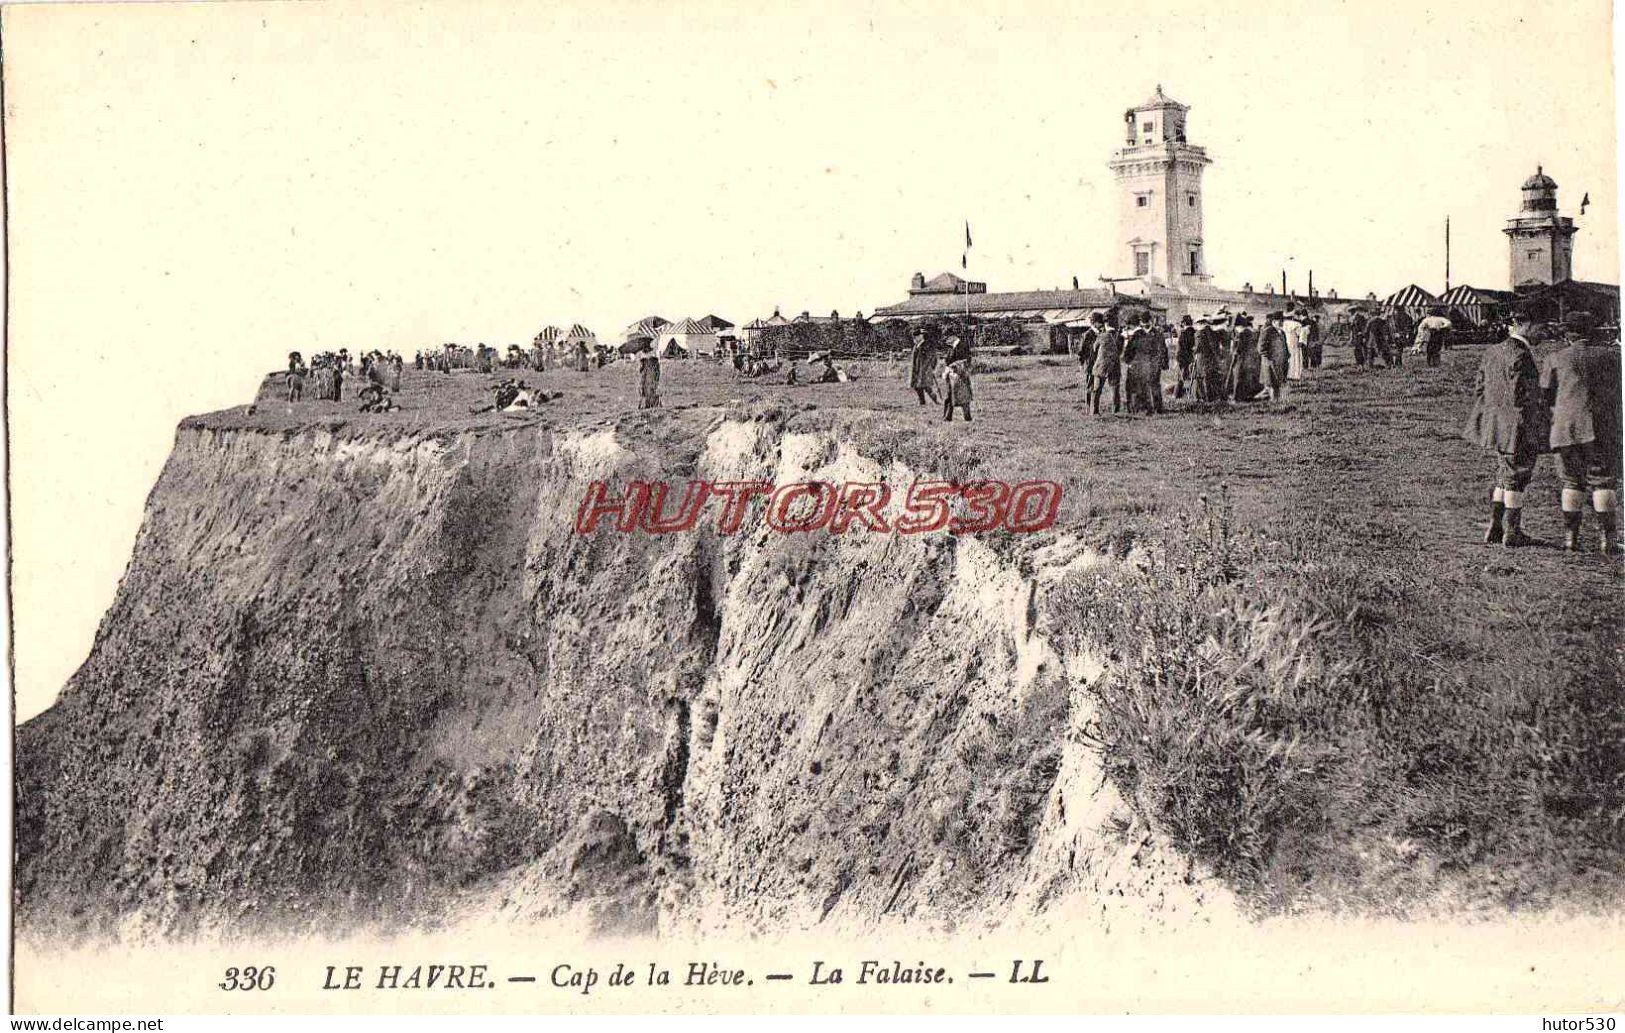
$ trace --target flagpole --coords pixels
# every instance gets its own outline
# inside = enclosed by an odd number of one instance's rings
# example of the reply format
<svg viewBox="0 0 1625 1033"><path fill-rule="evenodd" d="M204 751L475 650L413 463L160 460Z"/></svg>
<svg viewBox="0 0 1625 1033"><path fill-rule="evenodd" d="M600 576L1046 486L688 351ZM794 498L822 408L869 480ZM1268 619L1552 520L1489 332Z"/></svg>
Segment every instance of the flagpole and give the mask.
<svg viewBox="0 0 1625 1033"><path fill-rule="evenodd" d="M966 274L964 284L964 301L963 305L964 313L963 319L965 326L965 333L969 334L969 296L968 265L968 253L972 245L972 242L967 219L965 223L966 246L962 261L962 270Z"/></svg>

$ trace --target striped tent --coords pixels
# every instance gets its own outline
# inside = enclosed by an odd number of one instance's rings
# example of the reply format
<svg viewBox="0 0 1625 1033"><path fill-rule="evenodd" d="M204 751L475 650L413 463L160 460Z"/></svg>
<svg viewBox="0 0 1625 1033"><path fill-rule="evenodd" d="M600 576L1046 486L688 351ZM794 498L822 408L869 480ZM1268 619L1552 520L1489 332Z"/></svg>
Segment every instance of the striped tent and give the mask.
<svg viewBox="0 0 1625 1033"><path fill-rule="evenodd" d="M1383 310L1390 314L1397 310L1402 311L1413 318L1419 318L1432 310L1439 302L1438 298L1415 284L1412 284L1388 297L1382 304Z"/></svg>
<svg viewBox="0 0 1625 1033"><path fill-rule="evenodd" d="M564 332L555 326L546 326L533 339L534 344L545 346L554 344L562 338Z"/></svg>
<svg viewBox="0 0 1625 1033"><path fill-rule="evenodd" d="M649 316L627 327L624 337L629 338L637 336L646 337L652 340L658 337L664 327L670 325L670 321L658 316Z"/></svg>
<svg viewBox="0 0 1625 1033"><path fill-rule="evenodd" d="M700 354L709 355L717 353L718 342L716 333L696 319L686 318L661 328L656 349L664 356L679 357Z"/></svg>
<svg viewBox="0 0 1625 1033"><path fill-rule="evenodd" d="M584 342L590 347L596 345L597 339L593 332L580 323L572 325L562 339L564 343L573 345L578 342Z"/></svg>
<svg viewBox="0 0 1625 1033"><path fill-rule="evenodd" d="M1448 315L1458 324L1467 323L1477 326L1482 325L1493 316L1506 314L1516 296L1512 292L1478 288L1463 284L1452 288L1439 298L1439 303L1446 307Z"/></svg>

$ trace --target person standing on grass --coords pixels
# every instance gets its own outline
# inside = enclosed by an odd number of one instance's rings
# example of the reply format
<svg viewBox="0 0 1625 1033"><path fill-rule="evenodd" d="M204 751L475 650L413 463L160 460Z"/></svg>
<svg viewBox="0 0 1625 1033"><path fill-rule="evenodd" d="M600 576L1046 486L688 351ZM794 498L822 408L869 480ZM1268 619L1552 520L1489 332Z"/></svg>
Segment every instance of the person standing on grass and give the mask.
<svg viewBox="0 0 1625 1033"><path fill-rule="evenodd" d="M1284 399L1286 393L1289 358L1288 342L1282 326L1283 316L1280 311L1268 313L1266 325L1260 335L1259 348L1272 401L1278 402Z"/></svg>
<svg viewBox="0 0 1625 1033"><path fill-rule="evenodd" d="M1618 552L1616 513L1621 462L1621 365L1619 347L1598 344L1593 337L1595 321L1589 313L1575 312L1564 318L1565 345L1547 359L1540 384L1551 412L1549 444L1556 457L1562 483L1561 504L1565 527L1565 549L1578 552L1585 497L1588 489L1601 531L1601 549L1606 555Z"/></svg>
<svg viewBox="0 0 1625 1033"><path fill-rule="evenodd" d="M1182 316L1175 349L1175 360L1178 371L1178 380L1175 392L1176 399L1185 397L1186 386L1191 377L1191 370L1194 360L1196 333L1191 315Z"/></svg>
<svg viewBox="0 0 1625 1033"><path fill-rule="evenodd" d="M1263 390L1262 362L1250 316L1243 314L1236 317L1235 339L1227 372L1224 395L1237 401L1251 401Z"/></svg>
<svg viewBox="0 0 1625 1033"><path fill-rule="evenodd" d="M653 339L646 335L630 335L622 348L623 353L638 356L639 409L651 409L660 407L658 388L661 376L658 354L653 346Z"/></svg>
<svg viewBox="0 0 1625 1033"><path fill-rule="evenodd" d="M1112 411L1116 414L1121 408L1121 402L1119 381L1123 344L1118 331L1107 322L1104 313L1096 311L1090 317L1096 331L1095 357L1092 369L1092 388L1090 394L1090 410L1095 416L1100 414L1102 397L1107 387L1112 389Z"/></svg>
<svg viewBox="0 0 1625 1033"><path fill-rule="evenodd" d="M1390 349L1388 324L1383 312L1379 311L1372 314L1367 323L1367 361L1374 365L1377 358L1381 358L1385 367L1392 367L1395 363Z"/></svg>
<svg viewBox="0 0 1625 1033"><path fill-rule="evenodd" d="M910 375L909 386L916 392L921 406L925 405L928 396L934 404L939 401L935 386L936 372L936 360L935 349L929 345L924 327L916 328L912 336L913 343L910 354Z"/></svg>
<svg viewBox="0 0 1625 1033"><path fill-rule="evenodd" d="M1085 376L1084 407L1087 409L1094 392L1095 379L1093 369L1098 347L1099 329L1093 322L1087 322L1084 327L1078 341L1078 359ZM1093 321L1095 313L1089 318Z"/></svg>
<svg viewBox="0 0 1625 1033"><path fill-rule="evenodd" d="M1303 378L1306 365L1304 345L1304 328L1295 311L1289 309L1280 325L1287 343L1288 353L1288 365L1286 377L1290 380L1299 380Z"/></svg>
<svg viewBox="0 0 1625 1033"><path fill-rule="evenodd" d="M944 419L951 422L955 408L961 409L966 423L971 421L972 384L971 379L972 354L969 344L959 336L949 336L945 342L948 348L947 362L944 377L943 409Z"/></svg>
<svg viewBox="0 0 1625 1033"><path fill-rule="evenodd" d="M1435 309L1417 323L1413 350L1424 354L1426 365L1430 367L1440 366L1440 354L1452 325L1441 309Z"/></svg>
<svg viewBox="0 0 1625 1033"><path fill-rule="evenodd" d="M1474 404L1462 433L1466 439L1496 453L1496 483L1492 493L1491 520L1483 540L1510 548L1526 545L1532 540L1521 531L1522 497L1533 475L1539 454L1547 449L1546 407L1532 347L1545 337L1543 327L1525 311L1514 316L1509 337L1485 350L1474 385Z"/></svg>
<svg viewBox="0 0 1625 1033"><path fill-rule="evenodd" d="M1159 330L1154 327L1149 311L1140 313L1124 347L1126 402L1128 411L1153 413L1162 411L1161 394L1161 370L1166 363L1166 345Z"/></svg>
<svg viewBox="0 0 1625 1033"><path fill-rule="evenodd" d="M1198 319L1195 337L1193 378L1196 402L1210 403L1222 400L1224 373L1221 337L1213 326L1213 319L1205 314Z"/></svg>
<svg viewBox="0 0 1625 1033"><path fill-rule="evenodd" d="M1389 322L1389 327L1395 366L1403 366L1405 349L1415 337L1416 322L1405 309L1396 307Z"/></svg>
<svg viewBox="0 0 1625 1033"><path fill-rule="evenodd" d="M1353 360L1356 366L1364 367L1367 363L1367 318L1363 310L1358 308L1353 311L1350 321L1350 341L1353 352Z"/></svg>
<svg viewBox="0 0 1625 1033"><path fill-rule="evenodd" d="M287 397L289 403L302 400L305 381L308 371L306 365L299 352L295 351L290 353L288 371L286 377Z"/></svg>

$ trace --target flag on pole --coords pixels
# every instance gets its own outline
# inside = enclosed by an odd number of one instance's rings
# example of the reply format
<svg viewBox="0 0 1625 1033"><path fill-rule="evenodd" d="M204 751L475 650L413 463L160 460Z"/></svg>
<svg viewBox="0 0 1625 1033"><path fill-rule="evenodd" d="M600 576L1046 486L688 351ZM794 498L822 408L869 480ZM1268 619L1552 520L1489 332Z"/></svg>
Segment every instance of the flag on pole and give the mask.
<svg viewBox="0 0 1625 1033"><path fill-rule="evenodd" d="M962 256L962 269L968 269L968 252L972 246L972 238L968 220L965 223L965 250Z"/></svg>
<svg viewBox="0 0 1625 1033"><path fill-rule="evenodd" d="M1587 192L1582 199L1579 210L1581 215L1585 215L1585 211L1589 204L1589 193Z"/></svg>

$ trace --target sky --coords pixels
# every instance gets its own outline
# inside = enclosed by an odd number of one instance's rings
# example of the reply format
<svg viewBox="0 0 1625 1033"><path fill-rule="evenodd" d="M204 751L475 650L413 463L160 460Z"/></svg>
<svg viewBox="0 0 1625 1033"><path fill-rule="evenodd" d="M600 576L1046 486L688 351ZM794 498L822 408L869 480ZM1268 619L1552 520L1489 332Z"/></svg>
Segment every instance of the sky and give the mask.
<svg viewBox="0 0 1625 1033"><path fill-rule="evenodd" d="M243 403L289 350L526 342L543 326L582 322L608 338L639 317L867 312L904 297L910 275L959 269L966 221L974 231L968 273L998 291L1052 287L1119 274L1114 185L1106 162L1121 143L1123 112L1157 88L1191 107L1188 136L1214 159L1204 176L1206 258L1218 286L1314 281L1345 296L1444 285L1444 219L1452 220L1452 282L1506 288L1509 250L1501 230L1537 163L1558 181L1565 215L1592 198L1575 241L1575 276L1619 282L1612 10L1593 0L1552 7L1414 2L1102 5L1089 3L781 3L761 12L736 2L496 4L467 1L435 4L169 4L8 7L3 11L9 298L7 346L18 718L43 709L85 656L127 561L143 507L183 416Z"/></svg>

